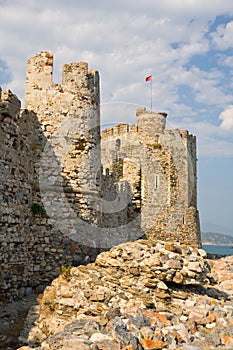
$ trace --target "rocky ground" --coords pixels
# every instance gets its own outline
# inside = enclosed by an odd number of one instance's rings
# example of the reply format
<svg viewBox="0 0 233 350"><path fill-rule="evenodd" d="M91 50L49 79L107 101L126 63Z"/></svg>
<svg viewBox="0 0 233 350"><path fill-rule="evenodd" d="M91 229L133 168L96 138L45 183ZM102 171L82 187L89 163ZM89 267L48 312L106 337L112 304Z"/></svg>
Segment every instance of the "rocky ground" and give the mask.
<svg viewBox="0 0 233 350"><path fill-rule="evenodd" d="M205 251L191 248L177 244L160 242L154 243L147 240L142 240L123 244L99 255L94 263L87 265L64 270L62 275L55 279L52 283L38 299L38 305L30 309L20 341L25 344L20 350L76 349L89 350L117 350L182 349L190 350L233 349L233 256L223 258L213 261L206 259Z"/></svg>

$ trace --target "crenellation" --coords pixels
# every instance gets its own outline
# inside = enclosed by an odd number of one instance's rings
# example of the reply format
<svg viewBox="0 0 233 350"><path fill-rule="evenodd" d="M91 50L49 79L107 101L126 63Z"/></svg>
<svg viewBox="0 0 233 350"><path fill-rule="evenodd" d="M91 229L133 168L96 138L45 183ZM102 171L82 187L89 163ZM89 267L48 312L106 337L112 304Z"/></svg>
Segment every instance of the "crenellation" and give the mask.
<svg viewBox="0 0 233 350"><path fill-rule="evenodd" d="M101 138L104 139L112 136L113 134L113 128L106 128L108 129L104 129L101 134Z"/></svg>
<svg viewBox="0 0 233 350"><path fill-rule="evenodd" d="M122 134L130 132L129 131L129 124L125 123L121 123L123 124L120 124L119 130L119 134Z"/></svg>
<svg viewBox="0 0 233 350"><path fill-rule="evenodd" d="M138 132L138 125L132 124L132 125L127 123L123 123L121 124L117 124L112 128L107 128L101 131L101 139L105 139L110 138L114 136L131 133L132 134L137 134Z"/></svg>
<svg viewBox="0 0 233 350"><path fill-rule="evenodd" d="M88 76L87 74L88 80L88 89L92 92L93 104L98 103L99 105L100 101L100 93L99 86L100 84L99 79L99 75L98 71L92 70L88 70Z"/></svg>
<svg viewBox="0 0 233 350"><path fill-rule="evenodd" d="M133 124L131 125L130 126L129 132L132 133L137 133L138 131L138 125Z"/></svg>
<svg viewBox="0 0 233 350"><path fill-rule="evenodd" d="M189 132L186 130L179 130L180 136L185 139L189 137Z"/></svg>
<svg viewBox="0 0 233 350"><path fill-rule="evenodd" d="M123 124L118 124L113 127L113 130L112 134L115 135L120 135L126 133L130 132L129 131L129 124L125 123L121 123Z"/></svg>
<svg viewBox="0 0 233 350"><path fill-rule="evenodd" d="M88 76L87 78L88 72L88 64L85 62L80 62L76 63L72 62L74 63L66 64L63 66L62 75L62 85L74 84L74 91L76 87L78 89L83 88L87 88L88 84Z"/></svg>
<svg viewBox="0 0 233 350"><path fill-rule="evenodd" d="M39 90L42 88L48 88L52 85L53 71L53 55L48 52L42 52L37 54L31 58L28 59L27 69L28 73L26 77L26 84L25 97L27 97L27 86L34 86L34 88Z"/></svg>
<svg viewBox="0 0 233 350"><path fill-rule="evenodd" d="M121 124L116 124L113 128L113 135L119 135L120 134L120 130Z"/></svg>

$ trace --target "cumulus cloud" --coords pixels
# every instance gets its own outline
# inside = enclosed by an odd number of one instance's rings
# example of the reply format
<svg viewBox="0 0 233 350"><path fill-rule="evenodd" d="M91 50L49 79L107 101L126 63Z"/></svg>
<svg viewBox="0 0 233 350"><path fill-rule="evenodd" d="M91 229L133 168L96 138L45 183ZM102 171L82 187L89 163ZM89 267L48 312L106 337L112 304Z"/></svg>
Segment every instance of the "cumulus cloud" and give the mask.
<svg viewBox="0 0 233 350"><path fill-rule="evenodd" d="M231 105L226 109L219 115L219 119L223 121L222 122L220 126L221 129L226 130L233 130L233 105Z"/></svg>
<svg viewBox="0 0 233 350"><path fill-rule="evenodd" d="M226 50L232 48L233 48L233 43L232 39L233 35L233 21L231 21L226 24L227 25L223 24L218 26L217 31L212 34L213 42L214 45L220 50Z"/></svg>
<svg viewBox="0 0 233 350"><path fill-rule="evenodd" d="M217 140L210 137L211 138L206 138L201 140L199 143L200 155L205 156L217 158L215 157L233 157L233 142L232 142L225 140Z"/></svg>
<svg viewBox="0 0 233 350"><path fill-rule="evenodd" d="M90 59L90 64L94 65L112 80L112 85L118 82L127 84L125 79L132 74L136 74L146 68L158 71L167 65L171 66L178 60L180 65L185 64L194 54L201 54L208 51L208 43L204 36L208 27L208 21L220 10L217 1L207 2L203 7L203 2L187 0L185 4L179 0L156 2L151 0L141 1L121 0L116 3L103 0L97 4L92 0L81 2L71 0L65 3L61 1L48 0L45 5L40 6L37 1L20 0L2 3L0 10L0 24L3 37L0 41L0 51L3 59L7 61L11 68L15 77L19 80L19 74L14 73L20 69L24 72L26 58L43 49L48 49L57 54L56 58L57 66L62 64L62 60ZM172 49L170 44L177 41L179 44L178 49ZM222 9L228 9L227 0L222 2ZM20 80L23 86L23 75ZM106 88L109 92L109 84ZM125 75L126 70L129 74Z"/></svg>
<svg viewBox="0 0 233 350"><path fill-rule="evenodd" d="M230 75L233 75L233 55L231 56L225 57L227 56L221 55L219 61L221 65L231 68L229 69ZM233 88L233 84L232 82L232 86Z"/></svg>
<svg viewBox="0 0 233 350"><path fill-rule="evenodd" d="M175 122L171 124L172 128L176 127L182 129L188 129L190 133L198 136L197 141L198 154L201 156L216 157L233 157L233 143L232 139L228 137L229 135L225 133L225 130L222 130L222 128L212 122L204 120L205 121L197 121L190 118L184 118L181 120Z"/></svg>
<svg viewBox="0 0 233 350"><path fill-rule="evenodd" d="M136 105L150 108L150 92L149 85L145 84L145 77L153 73L153 109L168 112L170 120L196 120L202 114L206 118L211 118L209 111L213 106L223 108L233 100L229 83L221 84L225 73L218 68L211 70L196 65L193 58L212 54L211 39L217 47L230 47L231 21L226 25L218 26L210 38L207 34L217 15L233 14L233 9L228 0L194 0L164 0L159 2L152 0L120 0L116 2L88 0L84 2L74 0L64 1L47 0L43 6L35 0L12 0L10 1L0 1L0 59L6 63L11 74L11 82L5 83L3 87L11 88L22 100L24 93L25 74L27 58L42 50L51 51L54 55L54 82L61 82L61 66L67 62L83 60L89 62L89 67L100 71L101 81L102 120L107 122L124 121L134 122ZM189 92L182 97L179 92L180 85ZM225 65L231 66L230 57L225 57ZM0 73L3 77L3 67L0 60ZM188 128L185 122L182 128ZM198 128L197 133L203 136ZM222 126L222 132L227 131Z"/></svg>

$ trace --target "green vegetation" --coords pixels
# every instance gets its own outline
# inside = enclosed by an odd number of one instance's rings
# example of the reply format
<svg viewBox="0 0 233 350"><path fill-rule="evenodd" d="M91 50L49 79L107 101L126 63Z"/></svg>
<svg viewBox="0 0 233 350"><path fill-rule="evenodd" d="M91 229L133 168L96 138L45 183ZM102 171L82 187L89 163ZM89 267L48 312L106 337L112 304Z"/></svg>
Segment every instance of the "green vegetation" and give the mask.
<svg viewBox="0 0 233 350"><path fill-rule="evenodd" d="M45 211L44 207L37 203L33 203L31 207L31 211L34 216L46 216L46 209Z"/></svg>
<svg viewBox="0 0 233 350"><path fill-rule="evenodd" d="M72 266L70 265L66 267L64 266L62 266L62 274L65 279L68 280L71 278L71 272Z"/></svg>

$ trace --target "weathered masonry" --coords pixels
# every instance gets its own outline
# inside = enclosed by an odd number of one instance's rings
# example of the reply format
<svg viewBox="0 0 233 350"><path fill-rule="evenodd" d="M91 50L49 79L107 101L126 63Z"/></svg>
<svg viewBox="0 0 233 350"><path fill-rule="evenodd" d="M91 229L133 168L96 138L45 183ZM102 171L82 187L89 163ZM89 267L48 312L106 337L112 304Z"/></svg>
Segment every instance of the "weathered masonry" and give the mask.
<svg viewBox="0 0 233 350"><path fill-rule="evenodd" d="M101 151L101 158L104 169L113 174L119 183L129 183L132 190L133 201L141 216L141 228L147 236L154 239L179 241L194 245L200 244L200 238L199 217L197 209L196 166L196 138L187 131L165 129L167 115L164 113L148 112L144 109L137 109L137 125L121 124L102 132Z"/></svg>
<svg viewBox="0 0 233 350"><path fill-rule="evenodd" d="M174 240L197 246L201 244L197 206L196 175L196 139L186 131L177 130L166 130L166 113L148 112L144 109L137 109L137 125L121 124L100 133L100 100L98 72L88 69L87 62L64 64L61 84L54 83L52 78L53 66L53 56L47 52L41 52L28 60L25 95L25 109L21 109L20 100L10 91L0 92L0 179L0 298L10 300L31 292L32 287L38 291L60 273L62 265L85 263L94 259L100 251L122 242L136 239L145 235L151 239Z"/></svg>

